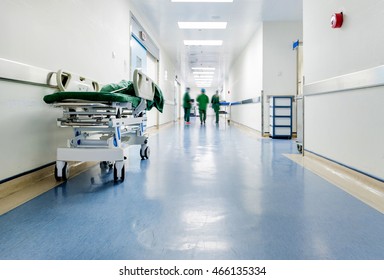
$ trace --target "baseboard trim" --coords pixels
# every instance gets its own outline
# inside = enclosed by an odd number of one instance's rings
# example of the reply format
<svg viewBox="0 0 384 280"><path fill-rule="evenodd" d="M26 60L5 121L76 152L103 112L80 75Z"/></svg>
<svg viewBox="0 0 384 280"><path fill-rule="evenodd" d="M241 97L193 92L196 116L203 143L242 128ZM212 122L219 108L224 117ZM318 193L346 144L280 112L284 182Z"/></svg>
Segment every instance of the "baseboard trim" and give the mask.
<svg viewBox="0 0 384 280"><path fill-rule="evenodd" d="M369 174L365 172L352 167L339 162L329 158L321 155L309 150L305 149L304 150L304 155L312 156L316 156L317 157L328 161L344 167L357 173L359 173L363 175L363 176L370 177L373 179L381 182L384 183L384 179L378 177L371 174Z"/></svg>
<svg viewBox="0 0 384 280"><path fill-rule="evenodd" d="M0 185L0 216L27 202L36 197L42 194L63 183L55 180L54 173L54 165L50 165L33 172L19 176ZM70 163L70 177L73 177L87 170L96 164L95 162L77 162L75 163Z"/></svg>
<svg viewBox="0 0 384 280"><path fill-rule="evenodd" d="M313 153L306 151L304 155L300 154L284 155L293 161L321 177L336 186L363 202L371 207L384 214L384 183L371 177L344 166Z"/></svg>

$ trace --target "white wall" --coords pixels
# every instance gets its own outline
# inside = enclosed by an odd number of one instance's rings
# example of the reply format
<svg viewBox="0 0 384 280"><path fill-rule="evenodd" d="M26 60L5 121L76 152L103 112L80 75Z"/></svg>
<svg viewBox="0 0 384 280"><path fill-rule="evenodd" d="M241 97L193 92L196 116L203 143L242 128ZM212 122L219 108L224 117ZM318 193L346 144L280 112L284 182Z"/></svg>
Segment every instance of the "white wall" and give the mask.
<svg viewBox="0 0 384 280"><path fill-rule="evenodd" d="M292 96L296 95L297 87L296 83L297 75L296 67L297 61L296 51L292 50L293 42L297 40L302 40L303 36L303 29L302 22L296 21L272 21L270 22L264 22L263 45L264 53L263 84L264 96L288 95ZM269 132L269 98L264 98L264 132ZM293 113L293 126L292 131L296 133L296 115ZM293 112L295 112L296 104L293 102Z"/></svg>
<svg viewBox="0 0 384 280"><path fill-rule="evenodd" d="M330 0L324 0L320 1L312 0L303 1L304 21L304 63L305 79L307 84L325 79L350 73L384 64L384 56L383 52L384 38L381 34L384 26L384 2L380 0L368 0L364 1L354 0L342 0L338 1ZM332 29L330 26L330 21L332 14L337 12L344 12L344 23L341 29Z"/></svg>
<svg viewBox="0 0 384 280"><path fill-rule="evenodd" d="M58 129L56 123L56 119L61 116L62 110L54 109L43 102L43 96L52 92L52 90L47 88L22 84L0 81L0 110L1 114L0 123L1 130L0 145L0 180L4 179L37 167L42 166L55 160L56 154L56 149L58 145L62 146L66 145L66 140L73 132L68 129Z"/></svg>
<svg viewBox="0 0 384 280"><path fill-rule="evenodd" d="M229 73L229 77L227 89L231 93L226 96L227 101L239 101L260 96L263 88L263 28L261 24L258 29L244 50L231 67L231 72ZM232 106L231 111L231 120L242 124L256 130L261 131L261 103L257 104L253 104Z"/></svg>
<svg viewBox="0 0 384 280"><path fill-rule="evenodd" d="M229 96L231 101L238 101L250 98L254 98L261 95L262 90L265 96L274 95L296 95L296 52L292 50L292 43L298 39L302 39L302 23L297 21L288 21L272 22L263 22L241 55L237 58L235 63L231 68L228 90L232 91ZM262 122L261 103L255 104L240 105L232 107L231 119L244 125L259 131L262 131ZM264 110L264 132L268 132L269 124L269 108L268 99L265 97ZM295 132L295 124L293 130Z"/></svg>
<svg viewBox="0 0 384 280"><path fill-rule="evenodd" d="M130 10L133 8L128 0L115 0L111 1L97 0L70 1L50 0L1 0L0 5L0 10L3 14L0 18L1 33L0 58L11 60L54 71L62 69L88 77L103 83L118 82L123 79L129 79L130 51ZM1 98L0 107L1 114L0 123L2 131L0 146L2 155L0 159L0 180L5 179L55 161L57 146L65 144L67 135L71 135L71 130L56 128L56 119L61 113L45 104L42 99L44 95L55 91L44 87L17 84L12 82L0 81ZM174 78L174 66L164 53L161 53L160 69L167 68L170 77ZM160 87L164 85L164 93L167 99L172 87L160 77ZM164 58L165 64L161 64ZM162 121L167 122L168 118Z"/></svg>
<svg viewBox="0 0 384 280"><path fill-rule="evenodd" d="M52 70L57 70L63 68L75 73L84 75L102 82L119 81L129 75L129 39L129 8L126 0L115 0L107 3L103 0L68 1L48 0L31 1L27 0L1 0L0 5L1 14L0 25L4 27L1 32L2 40L0 47L0 57ZM112 52L115 52L115 58L112 57Z"/></svg>
<svg viewBox="0 0 384 280"><path fill-rule="evenodd" d="M361 1L357 0L341 1L312 1L304 1L304 72L306 83L304 93L308 92L309 84L317 82L318 88L324 84L322 80L360 71L384 64L384 53L380 50L384 49L384 38L380 34L384 27L384 2L377 0ZM305 95L304 138L304 149L310 151L377 178L384 180L384 149L382 144L384 137L384 120L381 109L384 102L383 87L338 91L336 86L334 92L320 95ZM341 29L332 29L329 24L331 15L336 12L343 12L345 17L344 24Z"/></svg>
<svg viewBox="0 0 384 280"><path fill-rule="evenodd" d="M264 60L263 77L263 90L266 95L296 95L296 52L292 48L293 42L299 39L302 39L302 23L297 21L280 21L278 22L264 22L263 26L264 30L263 35L263 51Z"/></svg>
<svg viewBox="0 0 384 280"><path fill-rule="evenodd" d="M175 77L177 74L176 69L169 57L165 52L161 52L160 63L160 69L159 67L160 74L159 85L163 93L164 97L166 101L163 113L159 115L159 125L165 124L174 121L175 115L175 106L178 106L175 103L175 93L177 98L177 94L175 91Z"/></svg>

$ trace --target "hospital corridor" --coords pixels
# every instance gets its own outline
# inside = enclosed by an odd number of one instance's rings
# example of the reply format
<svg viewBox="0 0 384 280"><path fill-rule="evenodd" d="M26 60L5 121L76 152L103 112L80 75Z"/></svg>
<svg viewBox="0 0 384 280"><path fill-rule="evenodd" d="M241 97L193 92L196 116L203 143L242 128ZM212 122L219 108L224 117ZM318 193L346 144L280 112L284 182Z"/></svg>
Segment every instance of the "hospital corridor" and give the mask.
<svg viewBox="0 0 384 280"><path fill-rule="evenodd" d="M55 1L1 0L0 89L1 162L0 175L0 260L101 260L384 260L384 97L384 38L379 35L384 26L384 2L375 0L362 1L244 0L204 1L158 0L97 0Z"/></svg>

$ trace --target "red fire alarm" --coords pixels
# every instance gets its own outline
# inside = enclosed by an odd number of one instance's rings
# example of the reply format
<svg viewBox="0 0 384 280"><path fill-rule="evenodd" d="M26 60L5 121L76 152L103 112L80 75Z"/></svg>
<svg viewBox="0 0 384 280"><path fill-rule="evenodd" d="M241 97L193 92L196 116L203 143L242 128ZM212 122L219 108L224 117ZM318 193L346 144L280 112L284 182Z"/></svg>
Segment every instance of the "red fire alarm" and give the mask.
<svg viewBox="0 0 384 280"><path fill-rule="evenodd" d="M340 13L336 13L332 15L331 20L331 27L334 28L340 28L342 26L343 22L343 14L342 12Z"/></svg>

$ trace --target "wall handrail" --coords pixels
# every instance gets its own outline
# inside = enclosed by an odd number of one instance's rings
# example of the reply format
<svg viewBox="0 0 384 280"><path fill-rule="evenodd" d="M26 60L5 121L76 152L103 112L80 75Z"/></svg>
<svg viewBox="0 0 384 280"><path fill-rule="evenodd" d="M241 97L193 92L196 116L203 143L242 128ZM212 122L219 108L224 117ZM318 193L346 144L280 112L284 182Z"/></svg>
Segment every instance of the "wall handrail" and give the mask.
<svg viewBox="0 0 384 280"><path fill-rule="evenodd" d="M261 103L261 97L257 97L255 98L245 99L240 101L230 102L220 102L220 105L223 106L227 106L242 105L246 104Z"/></svg>
<svg viewBox="0 0 384 280"><path fill-rule="evenodd" d="M57 88L57 84L52 84L50 80L51 80L52 76L55 72L45 69L37 67L22 63L17 62L2 58L0 58L0 80L2 80L32 85L48 87L53 88Z"/></svg>
<svg viewBox="0 0 384 280"><path fill-rule="evenodd" d="M384 86L384 65L376 67L352 73L335 77L304 85L304 96L324 94L334 93L344 91L360 89Z"/></svg>

